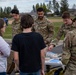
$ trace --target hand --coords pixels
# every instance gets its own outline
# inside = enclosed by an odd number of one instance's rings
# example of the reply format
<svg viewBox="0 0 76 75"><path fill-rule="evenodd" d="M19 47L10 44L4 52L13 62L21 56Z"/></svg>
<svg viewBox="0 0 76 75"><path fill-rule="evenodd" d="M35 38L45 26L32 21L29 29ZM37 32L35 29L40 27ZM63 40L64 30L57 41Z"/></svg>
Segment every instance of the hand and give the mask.
<svg viewBox="0 0 76 75"><path fill-rule="evenodd" d="M1 53L0 51L0 55L3 55L2 51Z"/></svg>
<svg viewBox="0 0 76 75"><path fill-rule="evenodd" d="M54 47L54 45L52 44L48 47L48 51L51 51Z"/></svg>
<svg viewBox="0 0 76 75"><path fill-rule="evenodd" d="M41 70L41 75L45 75L45 74L44 70Z"/></svg>

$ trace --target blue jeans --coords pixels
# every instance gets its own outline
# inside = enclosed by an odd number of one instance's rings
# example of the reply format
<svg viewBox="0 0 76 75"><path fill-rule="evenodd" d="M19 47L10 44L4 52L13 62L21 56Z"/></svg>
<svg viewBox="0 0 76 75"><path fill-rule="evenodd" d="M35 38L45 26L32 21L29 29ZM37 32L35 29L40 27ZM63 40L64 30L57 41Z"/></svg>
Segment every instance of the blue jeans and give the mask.
<svg viewBox="0 0 76 75"><path fill-rule="evenodd" d="M0 75L6 75L6 72L0 72Z"/></svg>
<svg viewBox="0 0 76 75"><path fill-rule="evenodd" d="M24 73L20 71L20 75L40 75L41 74L40 69L39 71L31 73Z"/></svg>

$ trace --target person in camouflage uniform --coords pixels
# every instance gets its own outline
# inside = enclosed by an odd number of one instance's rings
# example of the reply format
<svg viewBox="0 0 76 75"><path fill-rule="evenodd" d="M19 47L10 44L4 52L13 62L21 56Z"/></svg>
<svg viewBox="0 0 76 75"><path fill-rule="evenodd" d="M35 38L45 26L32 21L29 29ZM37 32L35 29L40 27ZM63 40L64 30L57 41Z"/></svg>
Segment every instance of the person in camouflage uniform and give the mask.
<svg viewBox="0 0 76 75"><path fill-rule="evenodd" d="M66 67L65 70L64 75L76 75L76 29L73 30L67 33L63 43L63 48L62 61L63 64L67 66Z"/></svg>
<svg viewBox="0 0 76 75"><path fill-rule="evenodd" d="M21 33L22 32L20 26L20 19L19 10L15 9L12 9L11 14L11 15L14 19L14 21L12 23L12 38L17 34ZM7 72L9 75L14 68L15 68L15 70L17 73L18 67L14 64L13 57L13 51L11 51L10 57L8 59L8 65ZM16 66L17 67L15 67L15 66Z"/></svg>
<svg viewBox="0 0 76 75"><path fill-rule="evenodd" d="M13 37L17 34L21 33L20 22L20 18L19 11L17 9L13 9L11 12L12 16L13 16L14 20L12 23L12 37Z"/></svg>
<svg viewBox="0 0 76 75"><path fill-rule="evenodd" d="M54 28L52 24L53 23L49 23L51 22L46 18L44 16L44 12L43 7L42 9L41 7L37 9L38 18L36 19L34 24L32 28L33 31L40 33L43 37L44 41L47 47L48 46L49 46L51 42L52 38L54 34ZM49 65L45 66L47 67L47 72L50 68L50 66Z"/></svg>
<svg viewBox="0 0 76 75"><path fill-rule="evenodd" d="M37 9L38 18L35 20L35 24L33 26L33 31L35 31L39 33L43 36L44 42L45 40L46 45L49 45L51 41L54 34L54 28L52 24L53 23L49 23L51 22L47 20L44 16L44 12L43 7L42 9L41 7Z"/></svg>
<svg viewBox="0 0 76 75"><path fill-rule="evenodd" d="M70 13L66 11L62 14L63 23L60 28L55 39L53 40L52 41L50 46L49 49L50 50L55 46L57 45L62 36L66 37L64 36L70 31L76 28L76 26L73 22L70 16Z"/></svg>

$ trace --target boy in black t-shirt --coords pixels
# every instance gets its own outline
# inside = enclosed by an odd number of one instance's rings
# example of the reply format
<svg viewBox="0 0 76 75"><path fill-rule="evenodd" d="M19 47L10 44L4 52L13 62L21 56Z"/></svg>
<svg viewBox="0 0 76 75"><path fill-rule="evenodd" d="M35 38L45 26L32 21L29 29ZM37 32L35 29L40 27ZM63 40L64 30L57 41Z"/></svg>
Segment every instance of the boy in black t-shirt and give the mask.
<svg viewBox="0 0 76 75"><path fill-rule="evenodd" d="M18 34L13 38L12 45L12 50L14 50L14 59L15 63L19 66L20 74L21 75L30 75L28 74L33 75L44 75L44 68L45 56L46 46L44 42L43 38L39 33L33 32L31 30L32 26L34 23L34 21L32 17L30 16L32 15L27 14L25 16L24 14L21 18L21 24L20 24L23 31L23 33L19 34Z"/></svg>

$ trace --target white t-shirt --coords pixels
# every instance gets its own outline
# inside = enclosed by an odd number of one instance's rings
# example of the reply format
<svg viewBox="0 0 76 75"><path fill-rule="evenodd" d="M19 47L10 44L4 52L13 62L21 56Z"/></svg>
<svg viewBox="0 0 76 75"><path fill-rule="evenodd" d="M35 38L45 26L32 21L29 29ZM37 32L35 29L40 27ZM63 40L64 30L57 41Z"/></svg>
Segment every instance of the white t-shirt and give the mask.
<svg viewBox="0 0 76 75"><path fill-rule="evenodd" d="M0 72L6 72L7 66L7 58L10 54L10 47L4 39L0 36ZM2 54L1 55L1 53L2 53Z"/></svg>

